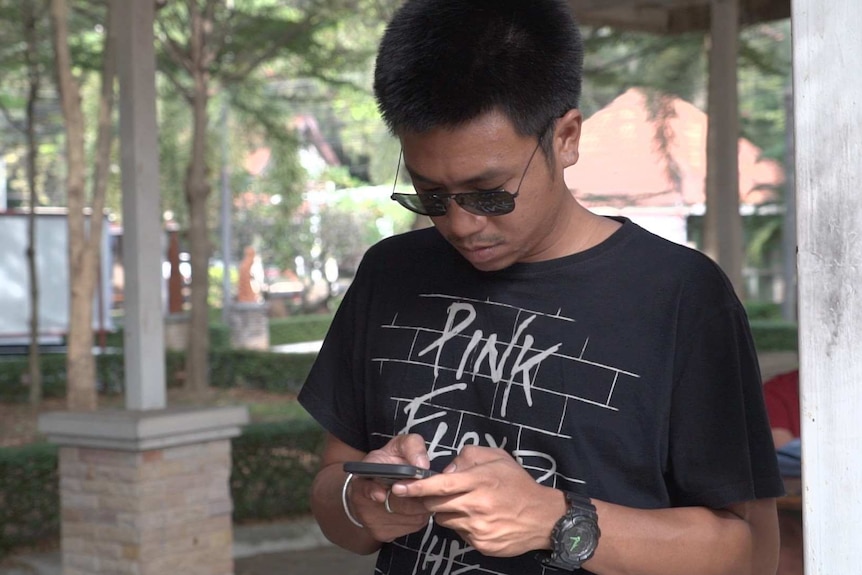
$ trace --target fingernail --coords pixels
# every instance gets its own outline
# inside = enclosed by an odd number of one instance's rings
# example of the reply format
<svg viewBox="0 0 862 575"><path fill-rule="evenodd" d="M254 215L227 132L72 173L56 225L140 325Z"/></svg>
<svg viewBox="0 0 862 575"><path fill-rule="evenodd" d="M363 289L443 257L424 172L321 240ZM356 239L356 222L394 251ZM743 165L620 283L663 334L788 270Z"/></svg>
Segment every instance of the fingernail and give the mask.
<svg viewBox="0 0 862 575"><path fill-rule="evenodd" d="M393 494L398 495L402 495L406 494L407 490L406 486L402 484L397 483L392 486L391 490Z"/></svg>
<svg viewBox="0 0 862 575"><path fill-rule="evenodd" d="M451 473L456 471L457 467L456 463L451 463L445 467L443 471L443 473Z"/></svg>

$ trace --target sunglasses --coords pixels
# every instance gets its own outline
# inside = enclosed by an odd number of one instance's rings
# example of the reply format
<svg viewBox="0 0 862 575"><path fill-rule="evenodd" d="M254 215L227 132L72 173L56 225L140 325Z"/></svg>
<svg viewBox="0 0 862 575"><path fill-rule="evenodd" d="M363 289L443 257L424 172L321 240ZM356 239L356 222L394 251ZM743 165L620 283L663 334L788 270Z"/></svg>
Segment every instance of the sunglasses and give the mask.
<svg viewBox="0 0 862 575"><path fill-rule="evenodd" d="M414 194L394 193L395 184L390 198L405 208L417 214L433 217L446 216L450 201L454 200L461 208L472 214L482 216L498 216L507 214L513 211L515 207L515 199L519 194L520 188L533 159L540 146L541 141L532 152L520 179L515 193L511 193L503 189L454 193L420 193ZM396 184L400 167L402 151L399 157L395 180Z"/></svg>

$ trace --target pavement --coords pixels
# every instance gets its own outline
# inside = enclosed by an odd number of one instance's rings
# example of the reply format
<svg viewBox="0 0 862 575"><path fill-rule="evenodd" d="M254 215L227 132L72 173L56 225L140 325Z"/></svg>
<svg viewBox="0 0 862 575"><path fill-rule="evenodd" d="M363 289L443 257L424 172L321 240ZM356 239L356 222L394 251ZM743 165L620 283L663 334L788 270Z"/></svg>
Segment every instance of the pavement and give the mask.
<svg viewBox="0 0 862 575"><path fill-rule="evenodd" d="M256 525L245 525L235 526L233 552L235 560L235 575L330 575L336 573L340 575L374 575L375 556L358 556L332 545L322 534L312 518L292 520ZM59 550L15 554L0 563L0 575L62 575L61 558Z"/></svg>

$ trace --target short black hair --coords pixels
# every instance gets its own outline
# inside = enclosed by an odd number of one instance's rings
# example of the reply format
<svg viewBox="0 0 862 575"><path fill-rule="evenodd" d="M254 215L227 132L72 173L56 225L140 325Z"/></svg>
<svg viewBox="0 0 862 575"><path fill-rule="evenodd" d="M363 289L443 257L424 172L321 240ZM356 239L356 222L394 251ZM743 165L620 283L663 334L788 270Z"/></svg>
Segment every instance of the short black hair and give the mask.
<svg viewBox="0 0 862 575"><path fill-rule="evenodd" d="M583 64L583 46L580 32L566 0L407 0L391 20L382 39L376 60L374 90L383 119L394 134L402 130L421 133L436 127L456 127L495 109L503 111L520 134L542 137L554 120L579 105Z"/></svg>

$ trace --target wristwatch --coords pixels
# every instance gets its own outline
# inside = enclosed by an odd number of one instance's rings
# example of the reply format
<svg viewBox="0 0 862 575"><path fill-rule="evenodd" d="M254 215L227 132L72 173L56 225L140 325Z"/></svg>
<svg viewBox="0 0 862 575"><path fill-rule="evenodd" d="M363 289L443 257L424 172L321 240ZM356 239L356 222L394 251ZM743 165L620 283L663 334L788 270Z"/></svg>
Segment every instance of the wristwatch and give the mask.
<svg viewBox="0 0 862 575"><path fill-rule="evenodd" d="M563 570L573 571L581 568L582 564L592 557L597 547L600 536L600 532L596 510L590 499L570 492L565 492L566 501L568 506L567 512L557 522L552 532L552 551L543 555L541 561L544 566Z"/></svg>

